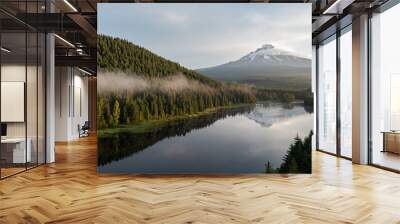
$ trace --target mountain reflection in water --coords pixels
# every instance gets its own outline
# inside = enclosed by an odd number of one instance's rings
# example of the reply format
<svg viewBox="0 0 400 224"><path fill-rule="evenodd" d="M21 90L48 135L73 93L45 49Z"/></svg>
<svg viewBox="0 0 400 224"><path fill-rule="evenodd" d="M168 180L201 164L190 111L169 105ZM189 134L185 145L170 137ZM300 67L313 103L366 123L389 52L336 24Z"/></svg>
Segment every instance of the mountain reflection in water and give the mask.
<svg viewBox="0 0 400 224"><path fill-rule="evenodd" d="M285 121L303 114L305 109L301 105L303 104L297 103L289 104L285 104L269 102L261 102L256 104L256 105L252 111L246 115L248 118L266 127L271 127L273 124Z"/></svg>
<svg viewBox="0 0 400 224"><path fill-rule="evenodd" d="M275 103L257 103L256 105L227 109L222 109L214 113L191 118L168 122L168 124L154 131L142 133L134 133L127 131L98 138L98 172L135 173L156 173L160 174L169 173L260 173L264 171L266 161L271 161L275 168L279 166L291 142L297 134L301 137L306 136L312 128L313 123L312 114L308 113L301 104L295 104L291 106Z"/></svg>

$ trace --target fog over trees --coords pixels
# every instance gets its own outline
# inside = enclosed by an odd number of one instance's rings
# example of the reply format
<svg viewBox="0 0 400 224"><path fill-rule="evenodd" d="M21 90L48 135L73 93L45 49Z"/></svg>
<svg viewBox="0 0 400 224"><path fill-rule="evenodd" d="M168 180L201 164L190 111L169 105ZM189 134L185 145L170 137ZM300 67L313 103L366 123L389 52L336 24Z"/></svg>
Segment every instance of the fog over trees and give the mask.
<svg viewBox="0 0 400 224"><path fill-rule="evenodd" d="M262 89L246 84L229 83L213 80L185 67L161 57L143 48L122 39L98 35L98 106L97 111L99 128L115 128L122 124L130 124L139 121L168 119L185 115L192 115L209 109L244 104L251 104L259 100L275 100L285 102L291 102L299 99L303 99L307 96L306 92Z"/></svg>

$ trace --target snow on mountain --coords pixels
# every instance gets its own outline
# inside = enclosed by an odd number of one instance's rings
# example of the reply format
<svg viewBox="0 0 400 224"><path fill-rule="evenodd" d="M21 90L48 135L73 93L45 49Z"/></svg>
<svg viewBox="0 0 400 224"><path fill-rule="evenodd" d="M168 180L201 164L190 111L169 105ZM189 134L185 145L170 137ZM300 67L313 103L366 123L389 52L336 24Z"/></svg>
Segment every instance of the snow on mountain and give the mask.
<svg viewBox="0 0 400 224"><path fill-rule="evenodd" d="M260 48L244 56L238 60L230 63L239 63L260 62L267 63L272 65L274 64L278 64L280 65L285 64L289 66L308 66L309 59L299 56L291 52L276 48L270 44L265 44Z"/></svg>
<svg viewBox="0 0 400 224"><path fill-rule="evenodd" d="M266 44L256 50L257 51L252 52L245 56L240 59L241 60L253 60L257 57L261 57L260 56L266 59L270 59L272 57L270 56L283 55L291 55L291 53L287 51L280 50L274 47L274 46L270 44Z"/></svg>
<svg viewBox="0 0 400 224"><path fill-rule="evenodd" d="M309 88L309 82L311 78L311 60L300 56L294 53L277 48L270 44L266 44L261 47L236 60L221 65L196 70L200 73L215 79L231 82L244 82L271 88L281 88L280 85L290 88ZM284 86L287 84L291 86Z"/></svg>

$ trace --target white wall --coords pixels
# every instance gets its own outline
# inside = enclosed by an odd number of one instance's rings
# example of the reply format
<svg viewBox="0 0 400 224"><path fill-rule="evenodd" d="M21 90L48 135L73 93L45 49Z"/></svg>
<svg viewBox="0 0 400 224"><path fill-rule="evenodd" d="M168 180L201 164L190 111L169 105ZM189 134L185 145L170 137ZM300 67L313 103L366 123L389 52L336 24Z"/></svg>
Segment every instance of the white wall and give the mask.
<svg viewBox="0 0 400 224"><path fill-rule="evenodd" d="M352 162L360 164L367 164L368 160L368 40L367 36L368 30L368 15L362 15L354 19L353 18L352 29L352 106Z"/></svg>
<svg viewBox="0 0 400 224"><path fill-rule="evenodd" d="M70 79L69 68L65 67L56 67L55 70L55 114L55 141L68 141L69 126L68 122L69 112L69 87L71 82Z"/></svg>
<svg viewBox="0 0 400 224"><path fill-rule="evenodd" d="M53 33L47 33L46 36L46 75L45 79L46 85L46 130L46 163L55 162L55 143L54 145L55 139L55 101L55 38ZM49 12L54 12L54 6L50 1L46 1L46 7Z"/></svg>
<svg viewBox="0 0 400 224"><path fill-rule="evenodd" d="M75 70L74 81L73 83L74 87L74 93L73 91L74 96L72 96L74 99L74 106L72 115L71 126L72 126L71 135L75 137L79 137L78 126L79 125L83 126L82 125L86 122L84 121L88 121L88 78L83 76L80 72L76 75L77 70Z"/></svg>
<svg viewBox="0 0 400 224"><path fill-rule="evenodd" d="M88 78L81 72L75 68L69 67L56 67L56 80L55 103L55 124L56 128L55 137L55 141L70 141L79 138L78 125L83 125L88 119ZM81 113L79 107L81 105Z"/></svg>

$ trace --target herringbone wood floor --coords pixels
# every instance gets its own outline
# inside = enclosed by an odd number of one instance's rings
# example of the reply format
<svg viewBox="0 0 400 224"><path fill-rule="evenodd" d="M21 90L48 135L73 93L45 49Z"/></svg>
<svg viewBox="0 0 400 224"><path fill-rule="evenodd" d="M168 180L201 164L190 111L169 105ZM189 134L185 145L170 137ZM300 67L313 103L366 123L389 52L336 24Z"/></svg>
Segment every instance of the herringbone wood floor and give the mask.
<svg viewBox="0 0 400 224"><path fill-rule="evenodd" d="M313 153L313 175L285 175L234 176L219 177L193 176L180 177L174 176L134 176L100 175L96 173L96 139L92 137L81 141L57 145L57 163L40 167L10 178L0 181L0 223L175 223L348 223L400 223L400 175L368 166L351 165L351 162L318 152Z"/></svg>

